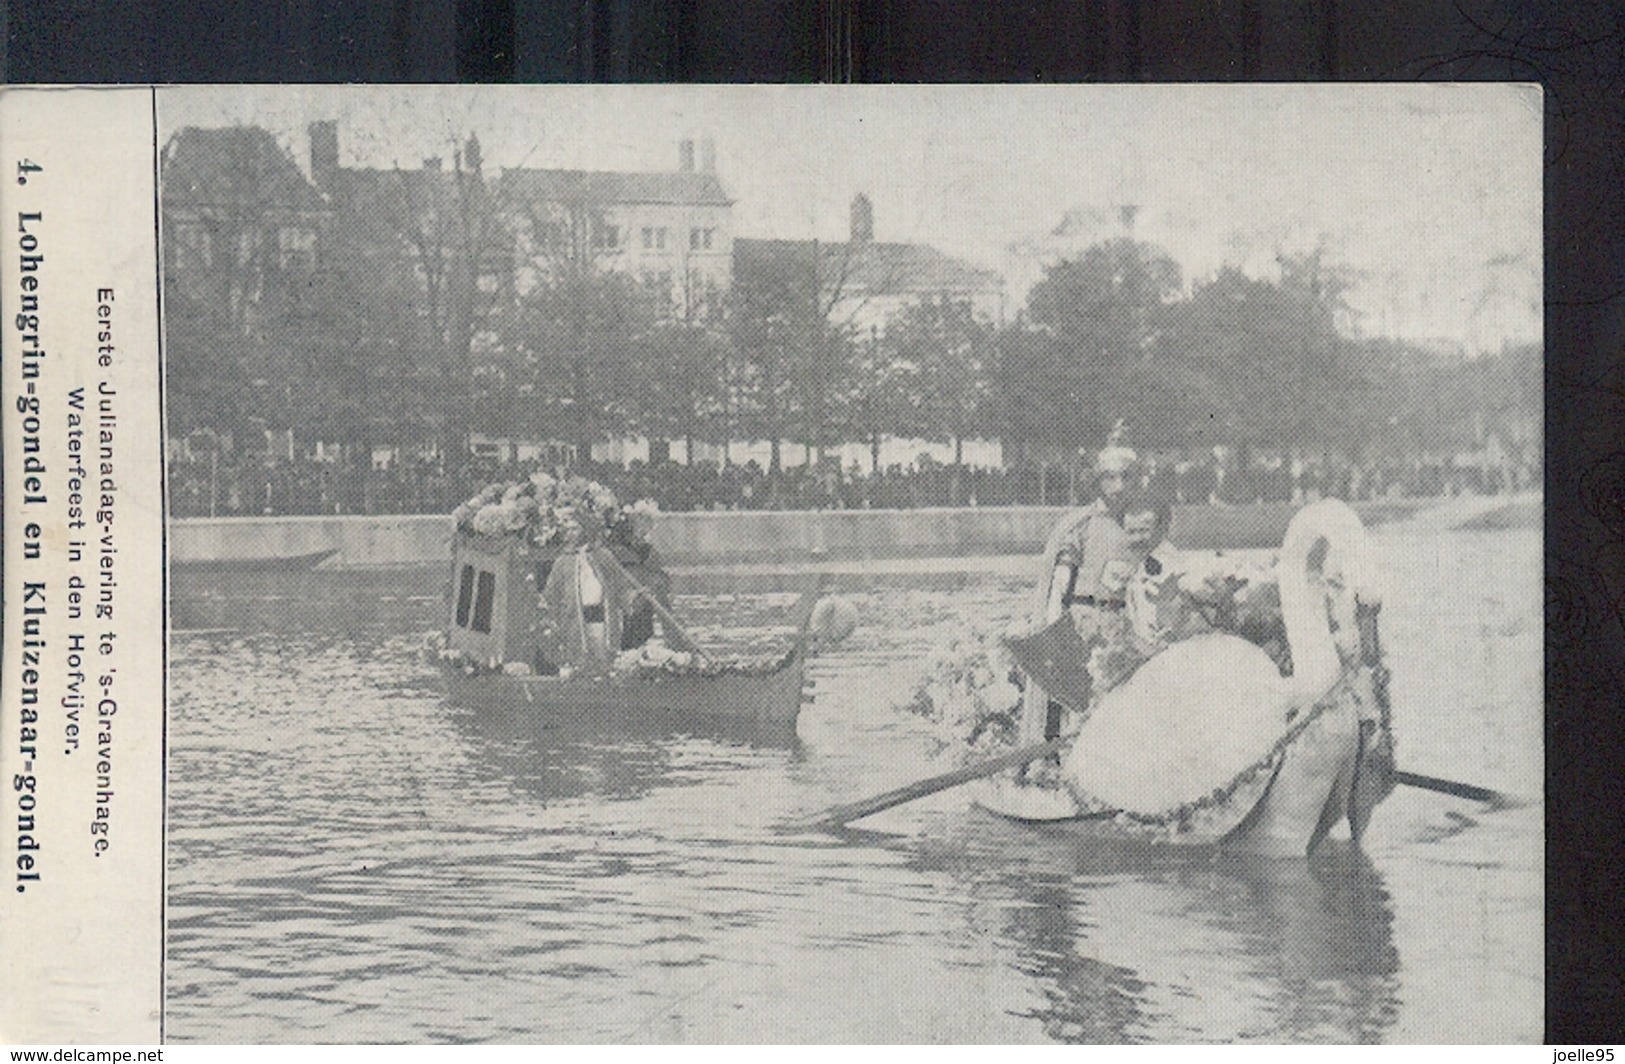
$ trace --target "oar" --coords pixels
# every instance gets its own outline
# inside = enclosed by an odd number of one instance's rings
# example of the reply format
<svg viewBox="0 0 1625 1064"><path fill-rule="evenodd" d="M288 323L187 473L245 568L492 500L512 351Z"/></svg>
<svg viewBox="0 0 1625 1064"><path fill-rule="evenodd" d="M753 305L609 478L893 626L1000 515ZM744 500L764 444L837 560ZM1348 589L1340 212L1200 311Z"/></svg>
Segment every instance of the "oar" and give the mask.
<svg viewBox="0 0 1625 1064"><path fill-rule="evenodd" d="M1041 743L1029 745L979 764L965 767L935 776L856 802L834 806L820 814L789 823L783 830L791 832L801 832L835 828L890 808L978 779L1029 763L1064 749L1071 740L1067 738L1058 738Z"/></svg>
<svg viewBox="0 0 1625 1064"><path fill-rule="evenodd" d="M1395 783L1466 799L1485 802L1496 808L1509 808L1522 804L1520 800L1500 792L1455 781L1399 770L1393 773Z"/></svg>
<svg viewBox="0 0 1625 1064"><path fill-rule="evenodd" d="M593 552L593 556L624 581L639 595L649 602L664 624L677 649L692 652L702 665L709 663L709 658L688 633L669 609L656 597L654 593L634 577L614 556L612 551L606 549Z"/></svg>

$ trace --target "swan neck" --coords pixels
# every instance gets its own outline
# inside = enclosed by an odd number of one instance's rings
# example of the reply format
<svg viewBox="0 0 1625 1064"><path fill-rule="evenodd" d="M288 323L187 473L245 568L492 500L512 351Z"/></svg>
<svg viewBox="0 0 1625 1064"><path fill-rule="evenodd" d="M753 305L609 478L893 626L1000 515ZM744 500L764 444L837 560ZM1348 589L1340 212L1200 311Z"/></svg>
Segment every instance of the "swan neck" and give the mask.
<svg viewBox="0 0 1625 1064"><path fill-rule="evenodd" d="M1341 665L1326 610L1324 593L1313 585L1310 578L1309 558L1314 546L1324 537L1312 534L1289 537L1283 546L1279 582L1283 619L1293 664L1293 683L1305 697L1317 697L1336 682L1341 672Z"/></svg>

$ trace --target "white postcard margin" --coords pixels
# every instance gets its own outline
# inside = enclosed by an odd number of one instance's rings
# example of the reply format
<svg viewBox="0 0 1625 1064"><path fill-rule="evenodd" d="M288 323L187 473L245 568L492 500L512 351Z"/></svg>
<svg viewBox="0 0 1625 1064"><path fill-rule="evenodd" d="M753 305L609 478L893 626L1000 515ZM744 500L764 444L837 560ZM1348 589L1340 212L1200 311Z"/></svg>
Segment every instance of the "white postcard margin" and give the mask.
<svg viewBox="0 0 1625 1064"><path fill-rule="evenodd" d="M0 188L0 222L8 244L0 260L0 303L4 324L4 659L0 769L5 780L3 907L0 914L0 1041L14 1043L157 1043L162 1021L165 656L164 518L154 92L141 88L0 89L0 135L5 173Z"/></svg>

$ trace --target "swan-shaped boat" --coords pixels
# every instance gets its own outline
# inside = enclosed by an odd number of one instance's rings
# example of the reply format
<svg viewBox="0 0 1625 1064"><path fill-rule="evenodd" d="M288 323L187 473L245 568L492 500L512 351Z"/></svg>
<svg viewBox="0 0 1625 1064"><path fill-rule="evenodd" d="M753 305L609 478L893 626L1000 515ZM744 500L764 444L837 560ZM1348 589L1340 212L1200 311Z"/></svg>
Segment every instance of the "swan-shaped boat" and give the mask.
<svg viewBox="0 0 1625 1064"><path fill-rule="evenodd" d="M1277 568L1282 614L1293 667L1286 675L1262 648L1236 635L1216 632L1179 641L1149 659L1120 685L1097 696L1061 766L1062 788L1044 788L1007 781L983 790L978 804L1015 819L1105 824L1183 844L1223 844L1231 848L1302 854L1313 849L1345 818L1357 838L1375 804L1392 789L1391 741L1387 735L1386 686L1374 624L1381 597L1370 543L1358 516L1342 501L1322 500L1300 509L1288 527Z"/></svg>

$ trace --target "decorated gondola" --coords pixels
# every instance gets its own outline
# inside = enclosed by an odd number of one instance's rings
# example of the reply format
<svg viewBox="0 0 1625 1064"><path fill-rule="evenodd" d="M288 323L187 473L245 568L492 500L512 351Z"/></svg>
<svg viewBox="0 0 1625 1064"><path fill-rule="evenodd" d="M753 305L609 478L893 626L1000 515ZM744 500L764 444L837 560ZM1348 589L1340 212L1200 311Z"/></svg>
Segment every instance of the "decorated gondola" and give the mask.
<svg viewBox="0 0 1625 1064"><path fill-rule="evenodd" d="M492 485L456 510L446 628L433 649L456 699L479 706L520 708L561 723L595 722L617 727L670 726L721 721L792 730L808 683L804 667L815 642L810 626L817 593L805 593L794 610L794 633L787 647L771 654L726 656L706 652L691 639L669 607L670 581L649 538L657 512L648 504L623 505L607 487L579 477L557 477L540 472L519 483Z"/></svg>

